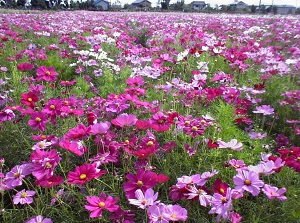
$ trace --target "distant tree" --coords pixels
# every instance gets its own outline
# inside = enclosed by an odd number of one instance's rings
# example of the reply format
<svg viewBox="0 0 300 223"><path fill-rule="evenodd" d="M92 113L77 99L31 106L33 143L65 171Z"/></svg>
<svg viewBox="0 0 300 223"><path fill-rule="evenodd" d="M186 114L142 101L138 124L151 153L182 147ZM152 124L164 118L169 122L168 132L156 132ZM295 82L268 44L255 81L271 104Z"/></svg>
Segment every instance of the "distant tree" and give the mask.
<svg viewBox="0 0 300 223"><path fill-rule="evenodd" d="M251 7L251 13L256 13L256 7L257 6L253 5Z"/></svg>
<svg viewBox="0 0 300 223"><path fill-rule="evenodd" d="M295 14L299 15L300 13L300 7L295 10Z"/></svg>
<svg viewBox="0 0 300 223"><path fill-rule="evenodd" d="M228 6L226 5L221 5L221 11L228 11Z"/></svg>
<svg viewBox="0 0 300 223"><path fill-rule="evenodd" d="M46 9L47 7L44 0L31 0L31 4L33 8Z"/></svg>
<svg viewBox="0 0 300 223"><path fill-rule="evenodd" d="M265 5L261 5L260 10L260 11L262 14L266 14L266 6Z"/></svg>
<svg viewBox="0 0 300 223"><path fill-rule="evenodd" d="M182 11L184 6L184 0L177 0L177 2L178 3L174 4L174 10L177 11Z"/></svg>
<svg viewBox="0 0 300 223"><path fill-rule="evenodd" d="M277 6L273 6L272 9L274 15L276 15L278 12L278 7Z"/></svg>
<svg viewBox="0 0 300 223"><path fill-rule="evenodd" d="M130 9L131 7L131 5L127 3L125 5L124 3L123 9Z"/></svg>
<svg viewBox="0 0 300 223"><path fill-rule="evenodd" d="M170 7L169 6L170 0L163 0L161 3L161 9L166 10Z"/></svg>

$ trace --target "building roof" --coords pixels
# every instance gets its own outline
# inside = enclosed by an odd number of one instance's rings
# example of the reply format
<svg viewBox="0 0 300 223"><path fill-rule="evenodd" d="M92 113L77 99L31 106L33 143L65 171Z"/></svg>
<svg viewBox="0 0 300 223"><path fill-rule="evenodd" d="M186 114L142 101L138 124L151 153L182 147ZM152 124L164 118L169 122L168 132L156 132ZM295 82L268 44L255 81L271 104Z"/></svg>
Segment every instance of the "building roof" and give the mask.
<svg viewBox="0 0 300 223"><path fill-rule="evenodd" d="M95 0L94 4L97 4L101 2L105 2L105 3L109 4L109 2L105 0Z"/></svg>
<svg viewBox="0 0 300 223"><path fill-rule="evenodd" d="M149 2L150 4L151 2L147 0L137 0L132 3L133 4L139 4L145 1Z"/></svg>
<svg viewBox="0 0 300 223"><path fill-rule="evenodd" d="M190 3L192 4L206 4L205 1L194 1L192 2Z"/></svg>

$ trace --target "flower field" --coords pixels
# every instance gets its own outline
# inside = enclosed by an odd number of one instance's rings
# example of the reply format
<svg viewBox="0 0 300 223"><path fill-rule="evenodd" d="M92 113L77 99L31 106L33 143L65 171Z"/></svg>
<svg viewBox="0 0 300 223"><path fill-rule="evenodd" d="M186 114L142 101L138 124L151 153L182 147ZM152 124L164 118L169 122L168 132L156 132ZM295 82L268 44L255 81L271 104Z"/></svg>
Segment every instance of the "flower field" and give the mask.
<svg viewBox="0 0 300 223"><path fill-rule="evenodd" d="M299 188L300 184L300 27L299 17L168 13L87 12L83 11L56 12L13 11L0 14L0 223L87 223L91 222L134 223L156 223L179 222L204 223L216 222L275 223L297 223L300 218Z"/></svg>

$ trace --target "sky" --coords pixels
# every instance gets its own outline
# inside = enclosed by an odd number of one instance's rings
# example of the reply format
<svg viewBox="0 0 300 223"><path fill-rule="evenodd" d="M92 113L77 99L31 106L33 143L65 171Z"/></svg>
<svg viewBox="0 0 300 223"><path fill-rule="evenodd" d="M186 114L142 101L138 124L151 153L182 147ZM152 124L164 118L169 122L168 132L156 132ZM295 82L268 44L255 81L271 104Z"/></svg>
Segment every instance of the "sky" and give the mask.
<svg viewBox="0 0 300 223"><path fill-rule="evenodd" d="M300 7L300 0L261 0L261 4L267 5L271 5L273 1L274 6L275 5L293 5L297 7ZM220 5L225 4L229 4L234 2L234 0L204 0L207 4L209 3L212 7L216 5L216 4ZM249 5L259 5L259 0L241 0L245 3ZM129 3L130 4L136 0L119 0L123 6L125 3ZM148 0L152 3L152 7L155 7L157 4L158 0ZM188 4L194 0L185 0L185 4ZM170 4L175 3L178 1L176 0L171 0L170 3ZM110 1L112 3L116 2L118 0L107 0Z"/></svg>

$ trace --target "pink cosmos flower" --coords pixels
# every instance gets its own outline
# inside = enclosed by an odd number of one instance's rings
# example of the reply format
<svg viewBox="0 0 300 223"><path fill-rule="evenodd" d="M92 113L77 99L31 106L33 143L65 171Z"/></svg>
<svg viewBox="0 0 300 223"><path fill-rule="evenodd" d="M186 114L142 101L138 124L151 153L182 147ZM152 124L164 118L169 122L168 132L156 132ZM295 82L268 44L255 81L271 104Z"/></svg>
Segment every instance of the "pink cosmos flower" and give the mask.
<svg viewBox="0 0 300 223"><path fill-rule="evenodd" d="M240 223L242 219L242 218L239 214L232 211L231 213L230 211L230 215L229 219L231 223Z"/></svg>
<svg viewBox="0 0 300 223"><path fill-rule="evenodd" d="M239 192L247 191L251 193L253 196L257 196L258 195L260 191L260 186L261 188L264 184L263 181L259 180L259 176L256 172L252 171L240 170L242 171L238 171L238 173L233 179L236 186L235 190L236 190Z"/></svg>
<svg viewBox="0 0 300 223"><path fill-rule="evenodd" d="M55 148L49 151L43 151L39 149L37 149L31 154L30 159L33 164L33 168L32 175L36 177L38 181L39 180L43 179L41 178L45 178L47 179L53 176L54 174L54 169L58 164L58 163L61 159L61 158Z"/></svg>
<svg viewBox="0 0 300 223"><path fill-rule="evenodd" d="M99 172L98 173L94 165L90 164L84 164L80 166L76 166L75 171L73 172L69 172L68 177L68 184L77 184L82 185L84 184L88 181L98 177L106 173L106 172L107 171L103 170Z"/></svg>
<svg viewBox="0 0 300 223"><path fill-rule="evenodd" d="M231 159L229 162L229 164L237 170L247 170L248 168L244 162L243 160L239 160Z"/></svg>
<svg viewBox="0 0 300 223"><path fill-rule="evenodd" d="M19 204L19 203L23 205L24 204L30 204L34 201L33 200L32 196L34 196L36 192L34 191L29 191L31 190L25 191L25 189L22 189L24 190L18 192L14 197L13 200L14 204Z"/></svg>
<svg viewBox="0 0 300 223"><path fill-rule="evenodd" d="M42 131L45 131L46 129L46 123L48 122L47 118L47 114L46 114L42 112L35 112L35 111L31 113L31 118L28 122L28 125L32 127L34 131L35 130L38 129Z"/></svg>
<svg viewBox="0 0 300 223"><path fill-rule="evenodd" d="M225 195L224 196L218 193L214 193L213 197L211 202L212 208L209 212L209 214L213 214L214 213L218 214L217 219L217 221L219 221L221 217L225 220L227 220L229 216L229 213L232 209L231 189L231 188L228 187Z"/></svg>
<svg viewBox="0 0 300 223"><path fill-rule="evenodd" d="M17 69L23 72L32 70L34 67L33 65L27 62L20 64L17 65Z"/></svg>
<svg viewBox="0 0 300 223"><path fill-rule="evenodd" d="M38 185L42 187L48 188L53 187L57 185L60 185L63 181L64 180L62 176L52 176L49 178L43 178L34 182L35 185Z"/></svg>
<svg viewBox="0 0 300 223"><path fill-rule="evenodd" d="M52 198L51 201L50 206L53 206L59 198L64 192L64 189L60 189Z"/></svg>
<svg viewBox="0 0 300 223"><path fill-rule="evenodd" d="M139 169L136 175L132 173L127 174L126 177L129 181L130 182L125 182L123 185L123 187L126 192L126 196L129 200L130 199L135 197L135 192L137 189L141 189L143 191L141 192L146 192L147 189L150 188L154 187L158 183L157 178L157 174L148 170Z"/></svg>
<svg viewBox="0 0 300 223"><path fill-rule="evenodd" d="M286 200L287 198L286 196L282 196L282 194L286 192L286 188L283 188L279 189L276 187L272 187L271 185L265 184L263 189L262 190L268 197L268 198L272 200L272 199L277 198L280 200Z"/></svg>
<svg viewBox="0 0 300 223"><path fill-rule="evenodd" d="M152 118L150 119L150 123L151 127L154 131L159 132L168 131L170 128L170 124L167 118L162 112L157 112L159 113L154 114Z"/></svg>
<svg viewBox="0 0 300 223"><path fill-rule="evenodd" d="M38 216L34 216L29 219L23 223L53 223L51 219L49 218L44 218L43 216L39 215Z"/></svg>
<svg viewBox="0 0 300 223"><path fill-rule="evenodd" d="M124 113L119 115L118 116L116 119L112 119L111 122L113 124L122 128L125 127L131 126L135 125L136 121L138 120L135 115L131 114Z"/></svg>
<svg viewBox="0 0 300 223"><path fill-rule="evenodd" d="M60 146L65 149L73 153L78 156L82 156L87 150L87 148L86 147L82 145L81 141L75 140L70 140L62 139L61 141L60 139L59 146Z"/></svg>
<svg viewBox="0 0 300 223"><path fill-rule="evenodd" d="M160 204L150 206L148 209L148 215L151 220L150 222L153 223L169 223L169 218L167 216L165 211L166 205L159 203Z"/></svg>
<svg viewBox="0 0 300 223"><path fill-rule="evenodd" d="M221 140L218 140L219 148L226 148L239 151L242 150L243 150L243 144L239 142L235 139L233 139L229 142L228 143Z"/></svg>
<svg viewBox="0 0 300 223"><path fill-rule="evenodd" d="M5 109L2 111L0 111L0 123L5 121L9 121L15 118L15 114L14 113L11 109Z"/></svg>
<svg viewBox="0 0 300 223"><path fill-rule="evenodd" d="M267 133L262 134L258 132L259 133L255 132L252 132L248 134L251 139L255 139L256 140L265 138L267 135Z"/></svg>
<svg viewBox="0 0 300 223"><path fill-rule="evenodd" d="M165 210L166 216L168 220L173 221L186 221L187 217L187 210L179 205L166 205Z"/></svg>
<svg viewBox="0 0 300 223"><path fill-rule="evenodd" d="M105 134L107 132L111 125L111 123L107 122L101 122L90 126L90 130L89 133L93 135L100 134Z"/></svg>
<svg viewBox="0 0 300 223"><path fill-rule="evenodd" d="M90 204L85 205L85 208L90 211L92 211L90 215L91 218L97 218L101 216L102 216L102 211L106 209L107 210L110 212L115 212L119 207L120 206L116 205L118 198L114 198L110 196L109 195L106 199L106 196L104 192L102 192L100 197L94 196L90 196L92 197L87 196L86 198L89 203Z"/></svg>
<svg viewBox="0 0 300 223"><path fill-rule="evenodd" d="M16 166L12 168L12 170L6 174L5 179L6 177L6 186L10 189L12 189L18 186L22 185L22 179L26 176L30 174L31 174L32 170L32 165L30 164L25 164L21 165L16 165Z"/></svg>
<svg viewBox="0 0 300 223"><path fill-rule="evenodd" d="M135 205L142 209L144 209L159 202L160 201L156 201L157 197L158 197L158 193L155 193L154 195L154 190L150 188L146 190L145 194L139 189L135 191L135 197L138 199L128 199L130 204Z"/></svg>
<svg viewBox="0 0 300 223"><path fill-rule="evenodd" d="M270 115L274 114L274 109L269 106L271 105L263 105L261 106L257 106L255 111L253 111L253 113L266 115Z"/></svg>
<svg viewBox="0 0 300 223"><path fill-rule="evenodd" d="M88 138L90 129L90 127L86 127L85 125L80 123L80 124L77 125L77 127L70 129L68 133L64 136L66 138L64 139L77 140L81 140L87 138Z"/></svg>
<svg viewBox="0 0 300 223"><path fill-rule="evenodd" d="M198 188L194 186L190 186L186 188L189 192L184 195L189 197L186 198L190 200L192 199L196 199L199 200L200 204L201 205L205 207L208 207L206 206L210 205L210 200L211 202L212 196L208 194L207 193L207 192L201 188Z"/></svg>
<svg viewBox="0 0 300 223"><path fill-rule="evenodd" d="M36 72L37 78L35 78L39 81L44 81L42 80L49 82L56 81L57 79L58 73L54 71L54 67L51 66L47 68L48 67L42 66L38 68Z"/></svg>

